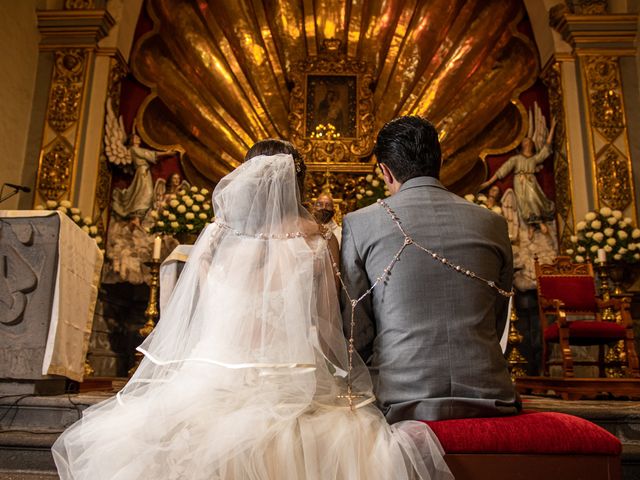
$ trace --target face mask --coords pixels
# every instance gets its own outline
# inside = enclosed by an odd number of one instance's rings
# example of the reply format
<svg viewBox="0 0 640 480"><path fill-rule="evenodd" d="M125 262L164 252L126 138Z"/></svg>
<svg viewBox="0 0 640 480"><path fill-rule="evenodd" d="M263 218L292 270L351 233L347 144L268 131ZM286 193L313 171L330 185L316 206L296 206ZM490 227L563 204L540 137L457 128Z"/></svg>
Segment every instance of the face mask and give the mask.
<svg viewBox="0 0 640 480"><path fill-rule="evenodd" d="M314 215L317 221L323 224L327 223L331 220L334 215L334 211L332 210L321 209L316 211L315 210Z"/></svg>

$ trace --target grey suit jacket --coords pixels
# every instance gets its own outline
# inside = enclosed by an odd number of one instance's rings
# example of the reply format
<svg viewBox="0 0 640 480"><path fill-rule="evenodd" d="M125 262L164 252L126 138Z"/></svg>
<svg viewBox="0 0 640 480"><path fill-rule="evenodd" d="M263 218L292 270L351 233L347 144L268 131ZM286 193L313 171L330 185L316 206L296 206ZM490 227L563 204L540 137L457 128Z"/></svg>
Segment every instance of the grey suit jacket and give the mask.
<svg viewBox="0 0 640 480"><path fill-rule="evenodd" d="M378 286L356 309L356 348L369 364L378 404L390 422L411 419L433 420L498 415L516 413L520 407L518 397L513 388L498 340L507 320L508 300L484 283L456 272L410 244L402 254L386 282ZM399 192L385 200L399 218L405 231L418 243L510 291L512 283L512 253L505 220L499 215L469 202L446 190L439 181L431 177L416 177L404 183ZM403 236L381 205L375 204L347 215L343 222L342 253L342 275L352 298L360 296L381 274L403 242ZM351 309L349 303L343 300L343 320L348 333Z"/></svg>

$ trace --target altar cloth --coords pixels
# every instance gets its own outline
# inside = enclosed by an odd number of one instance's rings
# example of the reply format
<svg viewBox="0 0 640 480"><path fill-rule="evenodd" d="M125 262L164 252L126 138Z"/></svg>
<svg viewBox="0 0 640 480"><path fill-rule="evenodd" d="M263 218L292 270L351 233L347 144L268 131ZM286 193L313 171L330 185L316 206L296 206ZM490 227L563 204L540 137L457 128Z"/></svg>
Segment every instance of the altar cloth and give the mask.
<svg viewBox="0 0 640 480"><path fill-rule="evenodd" d="M94 312L100 280L100 274L103 262L103 254L93 239L83 231L67 216L58 211L34 210L0 210L0 219L48 217L54 215L59 216L59 227L55 284L43 361L41 371L42 375L58 375L82 382L84 374L84 364L92 328Z"/></svg>

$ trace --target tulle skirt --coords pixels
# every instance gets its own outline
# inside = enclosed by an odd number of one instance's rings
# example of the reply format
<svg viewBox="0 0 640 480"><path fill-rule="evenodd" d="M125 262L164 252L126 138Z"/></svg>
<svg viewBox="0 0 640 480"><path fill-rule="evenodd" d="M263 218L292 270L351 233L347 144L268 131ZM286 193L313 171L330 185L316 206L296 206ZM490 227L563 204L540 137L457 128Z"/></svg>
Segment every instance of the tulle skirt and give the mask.
<svg viewBox="0 0 640 480"><path fill-rule="evenodd" d="M182 367L172 379L149 390L146 394L115 397L86 410L81 419L62 434L53 446L53 453L61 479L128 480L295 479L348 479L387 480L451 478L443 459L440 445L427 426L419 422L405 422L390 426L375 405L362 399L360 407L353 410L344 401L318 392L311 398L303 398L309 382L316 382L315 373L309 370L281 375L262 369L247 369L240 372L213 365L190 364ZM300 384L300 397L292 396L291 382ZM243 388L237 386L238 377L242 378Z"/></svg>

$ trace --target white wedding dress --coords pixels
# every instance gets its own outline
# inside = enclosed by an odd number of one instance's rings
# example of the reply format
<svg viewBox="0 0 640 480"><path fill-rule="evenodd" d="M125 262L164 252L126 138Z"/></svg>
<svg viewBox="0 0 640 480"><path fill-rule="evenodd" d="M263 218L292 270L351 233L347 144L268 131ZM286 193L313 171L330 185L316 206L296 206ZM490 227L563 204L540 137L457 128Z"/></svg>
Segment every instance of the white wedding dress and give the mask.
<svg viewBox="0 0 640 480"><path fill-rule="evenodd" d="M131 380L117 396L84 411L83 418L63 433L52 448L61 479L101 480L330 479L386 480L452 478L444 462L440 446L430 429L420 422L404 422L390 427L374 404L370 376L360 358L354 353L350 381L347 343L344 338L327 240L318 232L318 226L300 204L293 161L291 155L255 156L222 180L215 190L213 198L217 218L200 236L154 332L138 347L145 357ZM346 397L349 382L357 395L351 409Z"/></svg>

